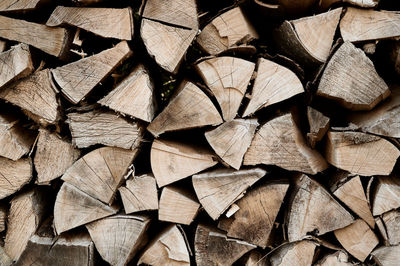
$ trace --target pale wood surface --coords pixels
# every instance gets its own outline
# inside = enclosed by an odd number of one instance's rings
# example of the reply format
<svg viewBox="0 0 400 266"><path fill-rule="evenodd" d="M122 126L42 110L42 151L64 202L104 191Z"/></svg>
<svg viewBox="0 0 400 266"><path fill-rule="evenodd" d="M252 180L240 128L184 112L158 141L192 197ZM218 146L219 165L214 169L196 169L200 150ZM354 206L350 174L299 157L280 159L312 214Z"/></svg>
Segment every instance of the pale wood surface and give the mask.
<svg viewBox="0 0 400 266"><path fill-rule="evenodd" d="M32 167L32 162L30 158L23 158L16 161L11 160L6 158L0 157L0 200L8 196L13 194L19 190L31 180L33 168Z"/></svg>
<svg viewBox="0 0 400 266"><path fill-rule="evenodd" d="M374 192L372 196L372 212L374 216L380 215L384 213L393 209L396 209L400 207L400 183L397 176L391 176L385 177L381 176L376 178L377 182Z"/></svg>
<svg viewBox="0 0 400 266"><path fill-rule="evenodd" d="M49 0L3 0L1 1L0 2L0 11L25 11L34 10L36 7L42 3L44 3Z"/></svg>
<svg viewBox="0 0 400 266"><path fill-rule="evenodd" d="M323 114L317 110L311 107L307 107L307 116L310 128L310 132L308 133L307 134L308 141L310 145L310 146L314 148L317 142L321 141L324 136L328 130L330 125L330 118L327 117Z"/></svg>
<svg viewBox="0 0 400 266"><path fill-rule="evenodd" d="M13 264L13 260L6 254L3 247L1 245L0 248L0 262L2 266L11 266Z"/></svg>
<svg viewBox="0 0 400 266"><path fill-rule="evenodd" d="M304 240L304 241L295 242L286 244L276 250L272 254L270 258L271 266L279 266L292 265L305 266L312 265L314 254L317 244L311 241Z"/></svg>
<svg viewBox="0 0 400 266"><path fill-rule="evenodd" d="M3 40L0 40L0 52L4 52L7 48L7 42Z"/></svg>
<svg viewBox="0 0 400 266"><path fill-rule="evenodd" d="M344 2L349 3L356 6L367 8L371 8L377 6L380 0L344 0Z"/></svg>
<svg viewBox="0 0 400 266"><path fill-rule="evenodd" d="M385 266L397 266L400 259L400 245L396 245L398 246L393 246L387 247L383 246L376 249L372 252L372 256L380 265Z"/></svg>
<svg viewBox="0 0 400 266"><path fill-rule="evenodd" d="M386 232L388 237L388 241L389 245L394 246L400 244L400 211L398 210L394 210L384 213L382 216L382 218Z"/></svg>
<svg viewBox="0 0 400 266"><path fill-rule="evenodd" d="M8 212L8 208L4 205L0 205L0 232L3 232L6 228L6 221ZM0 256L1 258L1 254Z"/></svg>
<svg viewBox="0 0 400 266"><path fill-rule="evenodd" d="M318 262L315 264L313 265L318 266L350 266L355 264L348 262L348 255L343 251L338 251L330 255L328 255L323 258Z"/></svg>

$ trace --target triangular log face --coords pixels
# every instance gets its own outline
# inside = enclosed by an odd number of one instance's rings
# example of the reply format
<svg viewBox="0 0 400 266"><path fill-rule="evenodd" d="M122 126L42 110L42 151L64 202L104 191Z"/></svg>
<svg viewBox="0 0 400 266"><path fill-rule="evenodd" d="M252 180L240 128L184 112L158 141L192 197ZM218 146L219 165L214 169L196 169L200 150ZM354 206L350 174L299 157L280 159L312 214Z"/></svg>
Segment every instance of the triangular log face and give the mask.
<svg viewBox="0 0 400 266"><path fill-rule="evenodd" d="M400 207L400 182L398 181L398 177L394 176L385 177L381 176L376 178L377 182L375 189L375 192L372 197L372 214L375 216L380 215L384 213L393 209L396 209Z"/></svg>
<svg viewBox="0 0 400 266"><path fill-rule="evenodd" d="M25 158L14 161L0 156L0 200L8 196L13 194L19 190L31 180L32 176L32 162L30 158Z"/></svg>
<svg viewBox="0 0 400 266"><path fill-rule="evenodd" d="M21 0L17 1L13 0L5 0L0 2L0 11L28 11L33 10L42 3L47 1L45 0Z"/></svg>
<svg viewBox="0 0 400 266"><path fill-rule="evenodd" d="M380 265L384 265L393 266L397 265L400 260L400 245L396 245L398 246L390 246L388 247L382 246L376 249L371 253L374 260Z"/></svg>
<svg viewBox="0 0 400 266"><path fill-rule="evenodd" d="M315 251L317 244L311 241L305 240L286 244L274 251L271 256L270 259L271 266L277 266L292 265L305 266L312 265L313 260Z"/></svg>
<svg viewBox="0 0 400 266"><path fill-rule="evenodd" d="M311 107L307 107L307 115L310 128L310 132L308 133L307 134L308 141L313 148L315 147L316 143L320 141L324 136L328 130L329 128L330 123L330 119L324 115L320 112Z"/></svg>
<svg viewBox="0 0 400 266"><path fill-rule="evenodd" d="M395 210L384 213L382 216L382 221L384 225L385 233L387 236L387 244L391 245L392 246L399 245L400 243L400 222L399 224L400 218L400 211L398 210Z"/></svg>

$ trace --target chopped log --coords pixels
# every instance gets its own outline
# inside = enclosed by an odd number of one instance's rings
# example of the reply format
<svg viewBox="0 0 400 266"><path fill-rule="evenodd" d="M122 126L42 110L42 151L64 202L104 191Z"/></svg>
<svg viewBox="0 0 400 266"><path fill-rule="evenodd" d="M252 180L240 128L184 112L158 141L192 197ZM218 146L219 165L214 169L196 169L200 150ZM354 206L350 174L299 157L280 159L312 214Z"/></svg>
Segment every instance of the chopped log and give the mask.
<svg viewBox="0 0 400 266"><path fill-rule="evenodd" d="M392 171L400 154L400 151L392 144L388 141L380 137L359 132L337 132L329 131L327 134L327 142L326 146L325 157L329 163L340 169L345 170L353 174L365 176L378 175L389 175Z"/></svg>
<svg viewBox="0 0 400 266"><path fill-rule="evenodd" d="M3 246L0 246L0 265L5 266L9 266L13 265L13 261L5 252Z"/></svg>
<svg viewBox="0 0 400 266"><path fill-rule="evenodd" d="M255 3L259 5L262 10L265 10L266 14L272 14L280 17L284 16L288 16L298 15L303 13L310 9L318 0L305 0L300 2L288 0L254 0Z"/></svg>
<svg viewBox="0 0 400 266"><path fill-rule="evenodd" d="M176 225L170 225L164 230L145 248L144 252L139 259L138 264L146 264L155 266L168 265L179 265L183 266L185 265L190 266L190 259L189 254L184 237Z"/></svg>
<svg viewBox="0 0 400 266"><path fill-rule="evenodd" d="M227 232L227 236L240 239L252 244L256 245L264 249L268 244L271 232L274 226L275 220L287 191L289 186L287 183L274 183L270 184L266 184L251 190L241 199L236 203L240 208L230 219L221 219L218 227Z"/></svg>
<svg viewBox="0 0 400 266"><path fill-rule="evenodd" d="M57 68L53 69L52 72L54 79L61 88L61 91L64 95L71 103L76 104L86 97L89 93L97 84L101 82L123 61L132 55L132 53L126 41L122 41L114 47L103 51L99 53Z"/></svg>
<svg viewBox="0 0 400 266"><path fill-rule="evenodd" d="M318 266L351 266L355 264L348 262L348 255L344 252L340 250L332 254L328 255L323 258L318 262L315 264L313 265Z"/></svg>
<svg viewBox="0 0 400 266"><path fill-rule="evenodd" d="M153 120L157 108L156 103L156 97L154 91L154 86L151 80L148 72L143 65L138 65L121 83L106 96L97 102L104 106L105 106L117 112L149 122Z"/></svg>
<svg viewBox="0 0 400 266"><path fill-rule="evenodd" d="M2 40L0 40L0 52L4 52L6 50L7 46L7 42Z"/></svg>
<svg viewBox="0 0 400 266"><path fill-rule="evenodd" d="M6 228L6 221L8 210L6 206L4 205L0 205L0 232L3 232Z"/></svg>
<svg viewBox="0 0 400 266"><path fill-rule="evenodd" d="M372 196L372 212L374 216L380 215L393 209L396 209L400 207L400 183L397 177L393 176L384 177L383 176L376 178L377 182L375 189L375 193Z"/></svg>
<svg viewBox="0 0 400 266"><path fill-rule="evenodd" d="M387 247L383 246L376 249L370 254L372 254L372 258L381 266L397 266L400 259L400 245L397 246L393 246Z"/></svg>
<svg viewBox="0 0 400 266"><path fill-rule="evenodd" d="M199 224L196 230L194 243L196 264L199 266L208 266L227 265L231 265L247 252L257 247L256 246L236 239L229 238L221 231L215 228L201 224Z"/></svg>
<svg viewBox="0 0 400 266"><path fill-rule="evenodd" d="M244 257L248 256L244 260L243 266L269 266L268 260L266 256L261 253L257 250L251 250L251 251L247 253Z"/></svg>
<svg viewBox="0 0 400 266"><path fill-rule="evenodd" d="M85 148L97 144L99 144L133 150L137 149L141 143L144 131L142 127L136 122L132 122L119 116L112 112L105 112L98 110L82 113L69 113L68 116L69 127L72 135L72 143L79 148Z"/></svg>
<svg viewBox="0 0 400 266"><path fill-rule="evenodd" d="M398 210L395 210L384 213L382 216L382 220L387 238L387 243L392 246L394 246L400 244L400 211Z"/></svg>
<svg viewBox="0 0 400 266"><path fill-rule="evenodd" d="M241 166L245 152L246 152L250 145L255 133L255 131L259 124L258 125L257 119L236 119L224 123L218 127L205 133L205 136L208 142L218 156L225 162L234 168L238 170Z"/></svg>
<svg viewBox="0 0 400 266"><path fill-rule="evenodd" d="M72 41L72 37L69 31L63 28L52 28L44 25L7 17L3 16L0 16L0 24L6 26L0 29L0 37L9 40L25 43L37 48L49 54L63 59L67 54Z"/></svg>
<svg viewBox="0 0 400 266"><path fill-rule="evenodd" d="M88 230L97 250L103 259L111 265L120 266L126 265L139 250L139 249L145 245L146 241L146 232L150 222L149 217L142 215L130 216L132 215L115 215L85 225Z"/></svg>
<svg viewBox="0 0 400 266"><path fill-rule="evenodd" d="M353 42L391 38L400 36L400 13L387 11L377 11L369 9L361 9L349 7L346 12L340 23L340 30L343 40Z"/></svg>
<svg viewBox="0 0 400 266"><path fill-rule="evenodd" d="M150 210L158 210L158 194L157 190L156 181L153 175L149 174L148 175L136 176L129 178L126 182L125 186L118 188L123 202L124 209L127 214L141 211Z"/></svg>
<svg viewBox="0 0 400 266"><path fill-rule="evenodd" d="M196 65L196 69L216 98L222 110L224 121L232 121L236 116L242 99L245 94L256 64L239 58L225 56L223 57L218 57L209 59L201 62Z"/></svg>
<svg viewBox="0 0 400 266"><path fill-rule="evenodd" d="M203 173L204 174L193 175L192 180L195 191L200 202L212 219L217 220L220 215L224 212L235 202L242 197L246 190L249 187L263 177L266 173L266 171L260 168L255 168L251 169L243 170L221 169L218 169Z"/></svg>
<svg viewBox="0 0 400 266"><path fill-rule="evenodd" d="M389 43L390 54L389 52L389 57L390 63L394 66L394 70L397 75L400 75L400 40L398 40L394 42L390 44ZM0 46L1 47L1 43ZM1 48L0 49L1 51Z"/></svg>
<svg viewBox="0 0 400 266"><path fill-rule="evenodd" d="M350 42L344 42L334 54L328 63L322 75L317 91L317 95L331 99L335 101L344 107L351 110L372 110L377 104L390 95L390 90L382 78L377 73L372 62L361 49L357 48Z"/></svg>
<svg viewBox="0 0 400 266"><path fill-rule="evenodd" d="M164 109L152 122L146 129L156 137L165 132L200 127L208 125L217 125L223 122L219 113L212 102L204 92L191 82L184 82L169 103Z"/></svg>
<svg viewBox="0 0 400 266"><path fill-rule="evenodd" d="M34 69L31 58L30 50L28 45L24 44L20 44L12 47L4 53L2 47L5 47L5 42L0 41L0 58L0 66L2 70L0 73L0 88L10 83L15 80L25 77L32 73ZM1 45L4 43L4 46Z"/></svg>
<svg viewBox="0 0 400 266"><path fill-rule="evenodd" d="M299 129L296 125L291 114L287 114L269 121L262 126L256 133L249 148L244 157L243 165L254 165L258 164L275 165L291 171L293 170L311 174L315 174L326 169L328 166L323 157L316 151L308 147Z"/></svg>
<svg viewBox="0 0 400 266"><path fill-rule="evenodd" d="M111 8L91 8L73 7L57 6L46 23L46 25L51 27L65 25L75 26L105 38L113 38L130 41L132 39L134 31L133 22L132 11L130 7L121 9Z"/></svg>
<svg viewBox="0 0 400 266"><path fill-rule="evenodd" d="M380 216L376 216L378 217L375 217L375 223L380 233L382 240L383 238L383 243L385 246L389 246L390 245L388 239L388 237L385 226L381 217Z"/></svg>
<svg viewBox="0 0 400 266"><path fill-rule="evenodd" d="M283 101L303 92L305 91L302 84L298 77L289 69L274 62L260 57L257 62L257 73L252 90L249 101L243 114L243 117L249 116L262 108L266 107L279 102Z"/></svg>
<svg viewBox="0 0 400 266"><path fill-rule="evenodd" d="M349 225L354 221L352 215L335 200L328 191L327 191L318 183L305 175L302 175L297 182L297 186L288 210L287 220L288 234L288 238L290 242L302 239L304 237L309 233L313 233L317 235L321 235Z"/></svg>
<svg viewBox="0 0 400 266"><path fill-rule="evenodd" d="M242 44L246 44L259 37L257 33L240 8L241 7L236 7L224 13L213 19L208 25L206 25L196 39L200 47L206 52L212 55L216 55L229 49L237 47Z"/></svg>
<svg viewBox="0 0 400 266"><path fill-rule="evenodd" d="M30 11L35 9L42 4L48 2L48 0L2 0L0 3L0 10L1 12L12 11Z"/></svg>
<svg viewBox="0 0 400 266"><path fill-rule="evenodd" d="M320 0L319 3L319 5L322 10L326 10L327 9L334 4L340 3L343 2L351 4L355 6L357 6L367 8L373 8L377 6L379 2L379 0Z"/></svg>
<svg viewBox="0 0 400 266"><path fill-rule="evenodd" d="M288 243L280 247L271 254L270 260L271 266L277 266L292 265L305 266L312 265L315 251L317 244L314 242L306 240L296 242Z"/></svg>
<svg viewBox="0 0 400 266"><path fill-rule="evenodd" d="M74 186L64 182L57 195L54 208L54 227L57 234L60 234L71 229L91 222L114 214L119 210L115 207L111 207L92 197L74 187Z"/></svg>
<svg viewBox="0 0 400 266"><path fill-rule="evenodd" d="M308 106L307 109L307 116L309 124L310 130L310 131L307 135L308 142L312 148L315 148L317 142L321 141L322 139L325 135L329 128L330 124L330 118L326 116L317 110L313 108Z"/></svg>
<svg viewBox="0 0 400 266"><path fill-rule="evenodd" d="M344 228L340 229L334 231L335 236L342 245L349 253L362 262L363 262L379 242L378 238L370 228L366 222L361 219L358 219L352 224Z"/></svg>
<svg viewBox="0 0 400 266"><path fill-rule="evenodd" d="M6 158L0 157L0 199L2 199L13 194L18 191L31 180L32 176L32 162L30 158L25 158L14 161Z"/></svg>

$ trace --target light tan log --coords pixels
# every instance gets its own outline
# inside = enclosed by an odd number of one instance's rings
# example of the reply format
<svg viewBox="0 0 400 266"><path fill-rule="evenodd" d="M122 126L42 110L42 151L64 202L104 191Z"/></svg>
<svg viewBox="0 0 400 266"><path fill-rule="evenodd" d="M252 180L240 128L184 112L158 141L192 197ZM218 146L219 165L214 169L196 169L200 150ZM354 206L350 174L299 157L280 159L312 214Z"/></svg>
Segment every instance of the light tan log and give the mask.
<svg viewBox="0 0 400 266"><path fill-rule="evenodd" d="M330 6L334 4L343 2L351 4L355 6L357 6L367 8L372 8L377 6L379 2L379 0L320 0L319 3L320 8L324 10L328 9Z"/></svg>
<svg viewBox="0 0 400 266"><path fill-rule="evenodd" d="M200 127L208 125L217 125L223 122L220 115L212 102L204 92L191 82L184 82L169 103L164 109L153 121L146 129L156 137L165 132Z"/></svg>
<svg viewBox="0 0 400 266"><path fill-rule="evenodd" d="M373 231L371 230L366 222L360 219L358 219L352 224L344 228L334 231L335 236L341 244L349 253L362 262L364 261L374 248L378 245L379 241Z"/></svg>
<svg viewBox="0 0 400 266"><path fill-rule="evenodd" d="M385 177L381 176L376 178L377 182L374 192L372 196L372 214L375 216L380 215L384 213L393 209L396 209L400 207L400 183L397 176L391 176Z"/></svg>
<svg viewBox="0 0 400 266"><path fill-rule="evenodd" d="M257 62L257 73L252 90L249 101L243 114L243 117L249 116L262 108L266 107L279 102L283 101L303 92L305 91L302 84L298 77L292 71L287 68L267 59L259 58Z"/></svg>
<svg viewBox="0 0 400 266"><path fill-rule="evenodd" d="M205 60L196 65L196 69L199 74L215 96L222 110L224 121L232 121L236 116L241 103L242 99L245 94L252 75L255 68L255 63L238 58L225 56L223 57L218 57Z"/></svg>
<svg viewBox="0 0 400 266"><path fill-rule="evenodd" d="M400 259L400 245L396 245L398 246L393 246L387 247L383 246L376 249L371 253L374 260L381 266L397 266Z"/></svg>
<svg viewBox="0 0 400 266"><path fill-rule="evenodd" d="M249 252L240 259L244 266L269 266L269 261L267 257L257 250L252 250Z"/></svg>
<svg viewBox="0 0 400 266"><path fill-rule="evenodd" d="M120 266L127 265L130 260L134 257L139 250L147 242L146 233L147 229L150 223L149 217L142 215L137 215L133 216L129 215L115 215L87 224L86 226L95 245L97 250L103 259L111 265Z"/></svg>
<svg viewBox="0 0 400 266"><path fill-rule="evenodd" d="M193 175L192 180L195 191L200 202L209 215L215 220L224 212L236 201L241 198L247 189L266 174L266 171L260 168L255 168L251 169L242 170L220 169L214 170L197 175Z"/></svg>
<svg viewBox="0 0 400 266"><path fill-rule="evenodd" d="M2 266L11 266L13 264L13 260L5 253L3 246L0 246L0 262Z"/></svg>
<svg viewBox="0 0 400 266"><path fill-rule="evenodd" d="M353 174L365 176L378 175L389 175L392 171L396 163L397 159L400 155L400 151L392 144L388 141L380 137L359 132L340 132L328 131L327 137L325 157L329 163L340 169L345 170Z"/></svg>
<svg viewBox="0 0 400 266"><path fill-rule="evenodd" d="M71 63L66 65L61 66L52 70L53 77L57 83L61 88L61 91L68 100L74 104L76 104L86 97L95 86L102 81L122 62L127 58L133 54L126 41L122 41L114 47L103 51L99 53Z"/></svg>
<svg viewBox="0 0 400 266"><path fill-rule="evenodd" d="M317 110L313 108L308 106L307 109L307 116L310 128L310 132L307 135L308 142L312 148L314 148L318 142L322 140L329 128L330 124L330 118L327 117L323 114Z"/></svg>
<svg viewBox="0 0 400 266"><path fill-rule="evenodd" d="M120 83L106 96L102 99L98 101L98 103L124 115L128 115L132 117L138 118L147 122L151 122L154 118L157 107L156 102L156 96L154 90L154 86L151 80L148 72L143 65L139 65Z"/></svg>
<svg viewBox="0 0 400 266"><path fill-rule="evenodd" d="M91 222L114 214L119 210L115 206L111 207L92 197L74 187L74 186L64 182L57 195L54 208L54 227L57 234L60 234L71 229Z"/></svg>
<svg viewBox="0 0 400 266"><path fill-rule="evenodd" d="M31 180L32 176L32 162L30 158L25 158L14 161L6 158L0 157L0 199L2 199L13 194L18 191Z"/></svg>
<svg viewBox="0 0 400 266"><path fill-rule="evenodd" d="M156 181L153 175L147 174L148 175L134 176L127 180L125 186L123 186L118 189L120 193L122 200L125 212L127 214L141 211L150 210L158 210L158 193L157 188Z"/></svg>
<svg viewBox="0 0 400 266"><path fill-rule="evenodd" d="M0 3L0 10L1 12L8 11L30 11L35 9L42 4L48 2L48 0L2 0Z"/></svg>
<svg viewBox="0 0 400 266"><path fill-rule="evenodd" d="M168 227L155 237L152 241L145 249L138 262L138 265L142 263L155 266L170 265L178 265L183 266L185 265L190 266L190 259L189 254L184 237L176 225L169 225Z"/></svg>
<svg viewBox="0 0 400 266"><path fill-rule="evenodd" d="M53 26L68 25L77 27L93 33L102 37L109 38L113 38L130 41L132 39L134 31L133 22L132 11L130 7L121 9L111 8L89 8L73 7L57 6L46 23L47 26Z"/></svg>
<svg viewBox="0 0 400 266"><path fill-rule="evenodd" d="M315 174L326 169L328 166L323 157L315 150L308 147L299 129L296 125L291 114L286 114L271 120L263 125L256 133L249 148L245 154L243 164L246 165L255 165L260 164L275 165L283 168L287 170L293 170L311 174Z"/></svg>
<svg viewBox="0 0 400 266"><path fill-rule="evenodd" d="M290 242L302 239L303 237L312 232L321 235L346 226L354 221L353 216L335 200L328 191L327 191L318 183L305 175L303 175L298 179L296 189L290 204L287 218L288 235L288 239Z"/></svg>
<svg viewBox="0 0 400 266"><path fill-rule="evenodd" d="M383 227L385 231L386 232L384 232L387 237L387 244L391 246L399 245L400 243L400 211L398 210L394 210L384 213L382 216Z"/></svg>
<svg viewBox="0 0 400 266"><path fill-rule="evenodd" d="M305 266L312 265L313 260L315 251L317 244L314 242L306 240L297 242L289 243L282 246L276 250L271 254L270 260L271 266L277 266L292 265Z"/></svg>
<svg viewBox="0 0 400 266"><path fill-rule="evenodd" d="M286 16L298 16L302 14L311 8L318 0L306 0L298 2L297 1L285 0L270 1L260 0L253 0L258 5L261 10L264 10L267 15L271 14L275 16L281 17Z"/></svg>
<svg viewBox="0 0 400 266"><path fill-rule="evenodd" d="M7 46L7 42L3 40L0 40L0 52L4 52L6 50Z"/></svg>
<svg viewBox="0 0 400 266"><path fill-rule="evenodd" d="M350 266L355 264L348 262L348 256L345 252L340 250L330 255L328 255L323 258L318 262L315 264L313 265L318 266Z"/></svg>
<svg viewBox="0 0 400 266"><path fill-rule="evenodd" d="M8 211L8 209L6 205L0 205L0 232L3 232L6 228L6 222Z"/></svg>

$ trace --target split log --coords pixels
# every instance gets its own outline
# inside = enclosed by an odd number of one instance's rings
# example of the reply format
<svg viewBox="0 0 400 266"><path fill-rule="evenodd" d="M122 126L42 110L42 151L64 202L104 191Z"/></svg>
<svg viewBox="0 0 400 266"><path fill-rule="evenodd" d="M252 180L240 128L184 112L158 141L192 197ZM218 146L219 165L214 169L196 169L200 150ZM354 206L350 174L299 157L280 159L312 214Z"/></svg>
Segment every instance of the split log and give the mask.
<svg viewBox="0 0 400 266"><path fill-rule="evenodd" d="M245 94L256 64L239 58L223 56L209 59L201 62L196 65L196 69L216 98L221 108L223 115L224 121L230 121L234 119L240 106L242 99Z"/></svg>
<svg viewBox="0 0 400 266"><path fill-rule="evenodd" d="M244 256L243 263L244 266L269 266L268 259L268 258L257 250L252 250L249 252Z"/></svg>
<svg viewBox="0 0 400 266"><path fill-rule="evenodd" d="M126 41L122 41L114 47L103 51L99 53L57 68L53 69L52 72L54 79L61 88L61 91L64 95L71 103L76 104L86 97L98 83L102 82L121 62L132 55L132 53Z"/></svg>
<svg viewBox="0 0 400 266"><path fill-rule="evenodd" d="M7 46L7 42L3 40L0 40L0 52L4 52L6 50Z"/></svg>
<svg viewBox="0 0 400 266"><path fill-rule="evenodd" d="M279 102L283 101L303 92L305 91L302 84L298 77L289 69L274 62L260 57L257 62L257 73L251 95L249 96L250 100L243 114L243 117L249 116L262 108L266 107Z"/></svg>
<svg viewBox="0 0 400 266"><path fill-rule="evenodd" d="M0 232L3 232L6 228L6 220L8 212L8 210L6 206L4 205L0 205ZM1 254L0 256L1 258Z"/></svg>
<svg viewBox="0 0 400 266"><path fill-rule="evenodd" d="M269 121L262 126L256 133L249 148L244 157L243 165L253 165L260 164L275 165L291 171L298 171L311 174L315 174L326 169L328 166L323 157L316 151L308 147L299 129L296 125L291 114L287 114Z"/></svg>
<svg viewBox="0 0 400 266"><path fill-rule="evenodd" d="M127 265L132 258L146 242L146 232L150 222L149 217L142 215L131 216L129 215L117 215L99 220L86 225L88 230L97 250L103 259L111 265L120 266Z"/></svg>
<svg viewBox="0 0 400 266"><path fill-rule="evenodd" d="M318 262L315 264L313 265L318 266L351 266L355 264L349 262L348 260L348 256L345 252L341 251L338 251L330 255L328 255L323 258Z"/></svg>
<svg viewBox="0 0 400 266"><path fill-rule="evenodd" d="M3 246L0 246L0 264L3 266L9 266L13 265L13 261L5 252Z"/></svg>
<svg viewBox="0 0 400 266"><path fill-rule="evenodd" d="M392 171L400 154L400 151L392 144L388 141L380 137L359 132L337 132L329 131L327 134L327 142L326 146L325 157L329 163L340 169L345 170L353 174L365 176L378 175L389 175Z"/></svg>
<svg viewBox="0 0 400 266"><path fill-rule="evenodd" d="M381 266L397 266L400 259L400 245L397 246L393 246L387 247L383 246L376 249L371 253L374 260Z"/></svg>
<svg viewBox="0 0 400 266"><path fill-rule="evenodd" d="M205 133L205 136L208 142L215 152L221 159L232 167L238 170L241 166L245 152L246 152L250 145L255 133L255 131L259 124L258 125L257 119L237 119L223 123L218 127Z"/></svg>
<svg viewBox="0 0 400 266"><path fill-rule="evenodd" d="M321 235L349 225L354 221L352 215L335 200L328 191L327 191L318 183L305 175L302 175L298 180L296 189L289 206L287 218L288 238L290 242L302 239L304 237L309 233L313 233L317 235Z"/></svg>
<svg viewBox="0 0 400 266"><path fill-rule="evenodd" d="M389 52L389 57L390 63L394 66L394 70L397 75L400 75L400 40L398 40L394 42L390 44L389 43L390 54ZM1 47L1 43L0 46ZM1 48L0 49L1 51Z"/></svg>
<svg viewBox="0 0 400 266"><path fill-rule="evenodd" d="M317 1L318 0L306 0L298 2L299 1L283 0L254 0L254 2L268 14L273 14L280 17L282 16L293 15L298 15L303 13L310 9Z"/></svg>
<svg viewBox="0 0 400 266"><path fill-rule="evenodd" d="M372 110L377 104L390 95L390 91L383 79L379 76L374 67L373 63L365 54L361 49L357 48L350 42L344 42L334 54L328 63L322 75L317 91L317 95L331 99L337 102L344 107L353 110Z"/></svg>
<svg viewBox="0 0 400 266"><path fill-rule="evenodd" d="M259 38L257 33L240 8L241 7L236 7L222 14L215 18L207 25L203 29L196 39L200 47L209 54L214 55L221 53L229 49L237 47L242 44L246 44L254 40Z"/></svg>
<svg viewBox="0 0 400 266"><path fill-rule="evenodd" d="M377 178L376 177L377 183L375 188L375 192L372 196L372 212L374 216L380 215L391 210L396 209L400 207L400 183L397 176L391 176L385 177L381 176Z"/></svg>
<svg viewBox="0 0 400 266"><path fill-rule="evenodd" d="M132 39L134 31L132 13L131 7L119 9L113 8L89 8L73 7L57 6L46 23L46 25L51 27L65 25L75 26L105 38L113 38L130 41Z"/></svg>
<svg viewBox="0 0 400 266"><path fill-rule="evenodd" d="M48 0L16 0L18 1L12 0L4 0L0 2L0 12L21 11L29 11L34 10L39 6L44 3L48 2Z"/></svg>
<svg viewBox="0 0 400 266"><path fill-rule="evenodd" d="M223 122L219 113L212 102L204 92L191 82L184 82L173 97L167 106L152 122L146 129L156 137L165 132L200 127L208 125L217 125Z"/></svg>
<svg viewBox="0 0 400 266"><path fill-rule="evenodd" d="M326 117L325 115L311 107L307 107L307 116L309 124L310 130L310 131L307 135L308 142L312 148L315 148L317 142L321 141L322 139L325 135L329 128L330 124L330 118Z"/></svg>
<svg viewBox="0 0 400 266"><path fill-rule="evenodd" d="M13 194L18 191L31 180L32 176L32 162L30 158L25 158L14 161L6 158L0 157L0 199L2 199Z"/></svg>
<svg viewBox="0 0 400 266"><path fill-rule="evenodd" d="M322 10L326 10L327 9L334 4L340 3L344 2L352 5L361 7L366 8L373 8L377 6L379 2L379 0L320 0L319 2L319 6Z"/></svg>
<svg viewBox="0 0 400 266"><path fill-rule="evenodd" d="M379 241L373 231L371 230L366 222L360 219L358 219L352 224L344 228L334 231L335 236L342 245L349 253L362 262L364 261L374 248L378 245Z"/></svg>
<svg viewBox="0 0 400 266"><path fill-rule="evenodd" d="M296 242L288 243L280 247L271 254L270 260L271 266L277 266L292 265L305 266L312 265L315 251L317 244L314 242L306 240Z"/></svg>
<svg viewBox="0 0 400 266"><path fill-rule="evenodd" d="M246 190L249 187L263 177L266 173L266 171L260 168L254 168L252 169L243 170L221 169L214 170L197 175L193 175L192 180L195 191L200 202L212 219L217 220L220 215L224 212L235 202L242 197Z"/></svg>
<svg viewBox="0 0 400 266"><path fill-rule="evenodd" d="M390 211L383 214L381 220L382 220L384 232L387 237L387 244L393 246L400 244L400 211L398 210L392 210L394 211Z"/></svg>

